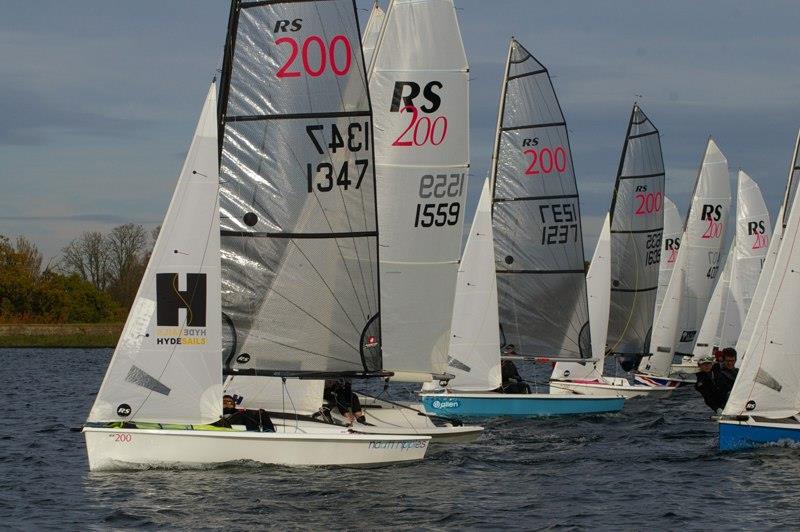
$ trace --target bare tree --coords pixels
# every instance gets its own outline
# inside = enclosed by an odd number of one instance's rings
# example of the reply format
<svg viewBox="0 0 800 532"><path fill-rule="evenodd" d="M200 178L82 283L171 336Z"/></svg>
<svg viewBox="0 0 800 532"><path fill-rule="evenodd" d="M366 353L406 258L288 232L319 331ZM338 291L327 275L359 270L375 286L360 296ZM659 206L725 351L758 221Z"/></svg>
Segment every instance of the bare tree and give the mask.
<svg viewBox="0 0 800 532"><path fill-rule="evenodd" d="M34 278L38 278L41 273L41 269L43 257L35 244L23 236L18 236L16 243L16 250L24 267Z"/></svg>
<svg viewBox="0 0 800 532"><path fill-rule="evenodd" d="M109 258L110 283L109 290L112 296L123 306L129 307L133 301L146 264L148 234L140 224L126 224L114 228L106 238Z"/></svg>
<svg viewBox="0 0 800 532"><path fill-rule="evenodd" d="M59 270L67 274L77 274L101 290L106 290L110 280L109 263L109 256L106 239L102 233L95 231L90 231L82 234L62 250L62 256L58 266Z"/></svg>

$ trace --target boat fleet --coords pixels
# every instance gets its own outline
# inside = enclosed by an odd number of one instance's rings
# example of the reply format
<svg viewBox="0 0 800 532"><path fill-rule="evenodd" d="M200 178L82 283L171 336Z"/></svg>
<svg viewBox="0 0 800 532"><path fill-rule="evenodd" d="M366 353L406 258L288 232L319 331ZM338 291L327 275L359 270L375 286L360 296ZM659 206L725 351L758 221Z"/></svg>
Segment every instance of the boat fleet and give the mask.
<svg viewBox="0 0 800 532"><path fill-rule="evenodd" d="M354 0L231 1L220 81L212 81L181 173L138 292L83 431L91 470L149 467L198 467L240 460L282 465L373 466L422 460L431 445L474 441L484 429L468 420L619 412L628 398L664 398L694 379L698 359L735 344L742 368L720 420L719 449L732 450L785 439L800 441L800 359L794 323L800 292L800 246L796 246L800 213L792 210L799 167L795 148L783 203L774 227L756 181L740 170L733 210L727 159L713 139L708 139L685 220L665 193L665 175L659 131L637 101L630 112L609 208L587 270L579 196L567 125L547 67L515 38L510 38L501 85L492 162L462 251L469 173L469 70L453 0L391 0L385 13L376 2L362 34ZM382 394L358 393L366 419L354 422L325 407L325 380L382 381ZM553 364L547 390L502 393L504 361ZM268 411L276 431L265 432L218 426L224 394L234 396L240 407ZM418 389L414 403L391 397L398 384Z"/></svg>

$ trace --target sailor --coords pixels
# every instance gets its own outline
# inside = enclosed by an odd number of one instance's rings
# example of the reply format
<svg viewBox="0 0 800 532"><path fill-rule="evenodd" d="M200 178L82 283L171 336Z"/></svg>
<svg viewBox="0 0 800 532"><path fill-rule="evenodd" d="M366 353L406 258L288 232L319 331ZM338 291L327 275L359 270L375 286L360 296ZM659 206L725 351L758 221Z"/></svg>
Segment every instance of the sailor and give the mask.
<svg viewBox="0 0 800 532"><path fill-rule="evenodd" d="M227 394L223 396L223 414L220 420L212 424L214 426L230 428L234 425L244 425L247 431L275 432L275 428L267 412L262 409L255 410L249 409L237 409L236 401L233 396Z"/></svg>
<svg viewBox="0 0 800 532"><path fill-rule="evenodd" d="M700 370L696 375L695 389L701 394L705 402L716 414L720 414L725 404L725 400L722 395L715 381L713 369L714 365L714 356L704 356L697 362Z"/></svg>
<svg viewBox="0 0 800 532"><path fill-rule="evenodd" d="M323 397L331 407L336 407L341 415L345 417L350 425L355 421L363 424L367 424L365 416L357 394L352 391L351 383L347 380L343 379L329 379L325 381Z"/></svg>
<svg viewBox="0 0 800 532"><path fill-rule="evenodd" d="M735 366L737 358L737 351L733 348L729 347L722 350L722 362L714 365L712 370L715 383L723 399L723 404L727 402L734 384L736 378L738 374L738 370Z"/></svg>
<svg viewBox="0 0 800 532"><path fill-rule="evenodd" d="M516 394L530 393L530 389L528 385L519 373L515 363L511 360L505 359L501 361L501 385L498 389L499 393ZM507 349L503 352L508 354Z"/></svg>

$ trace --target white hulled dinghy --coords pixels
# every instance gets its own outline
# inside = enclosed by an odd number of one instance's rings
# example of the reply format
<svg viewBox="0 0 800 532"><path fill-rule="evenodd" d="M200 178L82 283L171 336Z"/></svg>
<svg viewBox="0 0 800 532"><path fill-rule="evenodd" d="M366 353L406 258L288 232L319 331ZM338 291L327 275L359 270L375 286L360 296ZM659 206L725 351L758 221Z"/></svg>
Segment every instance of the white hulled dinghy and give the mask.
<svg viewBox="0 0 800 532"><path fill-rule="evenodd" d="M449 356L449 370L456 376L445 389L420 394L426 411L440 415L463 416L539 416L620 411L625 400L620 397L597 397L543 393L500 393L496 391L501 384L501 345L517 359L590 361L592 355L578 195L565 122L547 70L519 42L511 39L502 88L491 179L485 183L458 274Z"/></svg>
<svg viewBox="0 0 800 532"><path fill-rule="evenodd" d="M698 174L692 199L680 243L680 251L659 313L654 322L649 354L640 361L635 377L637 382L650 386L677 385L694 381L694 375L670 375L674 356L681 356L690 359L700 325L705 314L719 270L720 253L728 223L731 195L727 160L719 149L713 139L709 139Z"/></svg>
<svg viewBox="0 0 800 532"><path fill-rule="evenodd" d="M247 432L208 426L221 417L222 374L280 377L346 375L358 376L381 375L375 184L371 152L371 115L354 1L249 3L236 0L232 3L219 109L212 87L175 193L132 310L89 419L92 425L85 428L91 470L150 465L207 465L240 459L272 464L369 466L423 459L430 438L355 434L344 427L286 428L281 432ZM274 20L303 20L303 29L273 39ZM303 65L292 63L297 42L312 41L316 47ZM332 34L331 42L320 42L320 34ZM222 351L221 307L226 349ZM360 283L344 283L358 274Z"/></svg>
<svg viewBox="0 0 800 532"><path fill-rule="evenodd" d="M776 442L800 442L800 356L797 349L800 344L800 329L797 325L797 317L800 312L800 218L800 210L793 207L800 189L797 184L800 173L798 154L800 137L798 133L782 210L770 248L770 254L776 252L760 308L755 308L756 300L752 303L749 313L758 312L734 386L719 423L719 450L737 450Z"/></svg>
<svg viewBox="0 0 800 532"><path fill-rule="evenodd" d="M551 390L603 396L622 395L627 398L647 396L666 397L672 393L673 387L653 387L631 384L626 377L603 374L605 354L637 358L648 351L659 275L660 249L662 241L664 206L664 171L659 132L635 102L630 116L607 221L609 227L604 226L593 261L605 257L610 261L610 270L595 270L591 264L587 282L589 294L590 321L593 338L601 330L608 332L600 344L591 343L594 363L557 362L551 376ZM591 312L593 299L601 299L592 291L610 295L604 299L611 308L600 314ZM600 246L610 246L608 253L600 250ZM606 284L604 288L592 288L600 284Z"/></svg>
<svg viewBox="0 0 800 532"><path fill-rule="evenodd" d="M715 288L694 348L692 361L696 368L699 359L727 347L734 347L742 331L742 325L750 307L767 256L769 243L771 239L771 227L769 214L757 183L744 172L740 170L738 174L736 220L736 231L720 279Z"/></svg>

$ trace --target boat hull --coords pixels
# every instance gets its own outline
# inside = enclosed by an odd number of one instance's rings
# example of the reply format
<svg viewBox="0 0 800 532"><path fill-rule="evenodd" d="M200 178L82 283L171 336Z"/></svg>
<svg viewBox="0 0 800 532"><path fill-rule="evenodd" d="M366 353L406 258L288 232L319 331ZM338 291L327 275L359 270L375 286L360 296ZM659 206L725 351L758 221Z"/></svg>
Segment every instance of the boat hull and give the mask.
<svg viewBox="0 0 800 532"><path fill-rule="evenodd" d="M659 399L671 396L676 386L655 386L633 385L628 383L626 379L614 379L609 382L586 382L564 381L550 381L550 387L551 393L561 393L568 394L572 393L600 397L616 397L621 396L627 399L643 397L650 397Z"/></svg>
<svg viewBox="0 0 800 532"><path fill-rule="evenodd" d="M651 387L666 387L677 388L694 384L695 380L694 378L690 379L672 377L659 377L645 374L635 373L634 376L635 382L641 385Z"/></svg>
<svg viewBox="0 0 800 532"><path fill-rule="evenodd" d="M361 396L361 401L368 423L375 426L354 425L354 430L361 433L419 436L431 436L431 443L465 443L475 441L483 431L483 427L474 425L455 425L446 421L437 426L424 412L423 406L418 403L407 404L403 403L393 403L370 397Z"/></svg>
<svg viewBox="0 0 800 532"><path fill-rule="evenodd" d="M416 437L354 434L340 428L311 433L300 433L141 429L120 429L85 427L83 431L85 436L90 471L137 469L145 467L180 468L202 467L236 461L252 461L266 464L296 466L353 466L371 467L420 460L424 458L430 438L422 436Z"/></svg>
<svg viewBox="0 0 800 532"><path fill-rule="evenodd" d="M624 397L596 397L579 395L541 394L503 394L491 393L467 393L421 394L421 399L426 411L431 414L456 417L534 417L617 412L621 410L624 404Z"/></svg>
<svg viewBox="0 0 800 532"><path fill-rule="evenodd" d="M719 450L724 451L733 451L751 448L771 443L784 442L795 442L800 443L800 425L790 425L783 423L768 423L756 422L751 420L745 421L719 420Z"/></svg>

